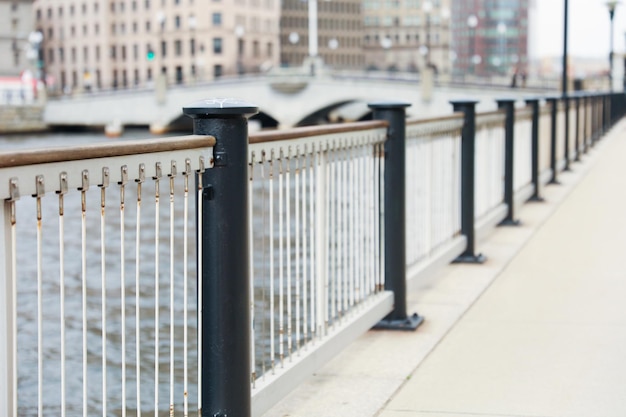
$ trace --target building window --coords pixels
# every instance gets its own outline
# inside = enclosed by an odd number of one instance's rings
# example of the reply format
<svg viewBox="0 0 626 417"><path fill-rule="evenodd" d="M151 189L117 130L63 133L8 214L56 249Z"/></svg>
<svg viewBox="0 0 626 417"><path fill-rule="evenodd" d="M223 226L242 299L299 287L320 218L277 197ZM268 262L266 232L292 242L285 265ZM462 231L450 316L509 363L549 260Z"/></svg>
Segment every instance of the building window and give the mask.
<svg viewBox="0 0 626 417"><path fill-rule="evenodd" d="M99 33L99 24L96 23L94 27L94 32L97 36Z"/></svg>
<svg viewBox="0 0 626 417"><path fill-rule="evenodd" d="M75 11L75 9L74 5L70 5L70 15L73 16Z"/></svg>
<svg viewBox="0 0 626 417"><path fill-rule="evenodd" d="M132 25L132 29L133 33L137 33L138 28L137 23L138 22L133 22Z"/></svg>
<svg viewBox="0 0 626 417"><path fill-rule="evenodd" d="M152 70L153 69L149 68L148 67L146 75L146 79L147 81L151 81L152 79Z"/></svg>
<svg viewBox="0 0 626 417"><path fill-rule="evenodd" d="M52 28L48 28L48 40L52 39L53 37L53 30Z"/></svg>
<svg viewBox="0 0 626 417"><path fill-rule="evenodd" d="M273 44L270 42L268 42L267 45L267 57L270 58L273 56Z"/></svg>
<svg viewBox="0 0 626 417"><path fill-rule="evenodd" d="M116 12L115 11L115 3L113 2L110 7L112 13Z"/></svg>
<svg viewBox="0 0 626 417"><path fill-rule="evenodd" d="M222 38L213 38L213 53L216 54L221 54L222 52Z"/></svg>
<svg viewBox="0 0 626 417"><path fill-rule="evenodd" d="M253 40L253 56L256 58L260 57L259 56L259 42L255 40L254 42Z"/></svg>
<svg viewBox="0 0 626 417"><path fill-rule="evenodd" d="M85 15L87 12L87 7L86 3L83 3L81 7L82 14Z"/></svg>
<svg viewBox="0 0 626 417"><path fill-rule="evenodd" d="M94 13L98 13L99 11L99 3L94 3Z"/></svg>
<svg viewBox="0 0 626 417"><path fill-rule="evenodd" d="M137 9L137 2L134 0L132 2L132 6L131 6L133 11L136 11ZM138 76L137 77L138 79Z"/></svg>
<svg viewBox="0 0 626 417"><path fill-rule="evenodd" d="M116 48L113 44L110 49L110 57L111 59L115 59L116 57Z"/></svg>
<svg viewBox="0 0 626 417"><path fill-rule="evenodd" d="M41 10L39 9L37 9L36 14L36 19L39 20L41 19Z"/></svg>
<svg viewBox="0 0 626 417"><path fill-rule="evenodd" d="M136 60L138 59L139 55L138 45L136 44L134 44L133 47L133 59Z"/></svg>
<svg viewBox="0 0 626 417"><path fill-rule="evenodd" d="M76 61L76 48L72 47L71 50L71 60L74 64Z"/></svg>
<svg viewBox="0 0 626 417"><path fill-rule="evenodd" d="M53 9L49 8L47 10L47 16L49 19L52 18L52 10Z"/></svg>
<svg viewBox="0 0 626 417"><path fill-rule="evenodd" d="M190 54L191 56L195 56L195 39L191 38L193 39L190 39Z"/></svg>
<svg viewBox="0 0 626 417"><path fill-rule="evenodd" d="M146 32L150 32L151 30L151 25L150 21L146 21L145 27L146 31Z"/></svg>
<svg viewBox="0 0 626 417"><path fill-rule="evenodd" d="M221 13L217 12L212 14L212 22L214 26L221 26L222 24L222 17Z"/></svg>
<svg viewBox="0 0 626 417"><path fill-rule="evenodd" d="M48 61L49 63L53 63L54 61L54 49L52 48L51 47L48 51Z"/></svg>
<svg viewBox="0 0 626 417"><path fill-rule="evenodd" d="M100 60L100 46L97 45L95 48L95 57L96 61Z"/></svg>
<svg viewBox="0 0 626 417"><path fill-rule="evenodd" d="M214 77L217 78L221 77L223 74L223 69L222 65L218 64L216 65L214 65Z"/></svg>
<svg viewBox="0 0 626 417"><path fill-rule="evenodd" d="M88 49L87 47L83 47L83 61L86 63L88 60Z"/></svg>
<svg viewBox="0 0 626 417"><path fill-rule="evenodd" d="M64 8L60 7L58 9L58 16L61 17L63 16L63 9Z"/></svg>
<svg viewBox="0 0 626 417"><path fill-rule="evenodd" d="M126 46L124 45L122 46L121 47L121 58L124 62L126 59Z"/></svg>
<svg viewBox="0 0 626 417"><path fill-rule="evenodd" d="M175 40L174 45L175 51L175 55L177 56L181 56L182 54L182 44L181 40Z"/></svg>
<svg viewBox="0 0 626 417"><path fill-rule="evenodd" d="M166 41L161 41L161 57L166 57L167 47L167 45Z"/></svg>
<svg viewBox="0 0 626 417"><path fill-rule="evenodd" d="M87 35L88 31L88 29L87 25L83 25L83 35Z"/></svg>
<svg viewBox="0 0 626 417"><path fill-rule="evenodd" d="M150 9L150 0L145 0L145 4L144 5L146 10Z"/></svg>
<svg viewBox="0 0 626 417"><path fill-rule="evenodd" d="M71 36L74 37L75 35L75 27L73 26L71 26L70 31Z"/></svg>
<svg viewBox="0 0 626 417"><path fill-rule="evenodd" d="M175 27L176 29L180 29L181 22L180 17L180 16L176 15L174 19L175 23Z"/></svg>

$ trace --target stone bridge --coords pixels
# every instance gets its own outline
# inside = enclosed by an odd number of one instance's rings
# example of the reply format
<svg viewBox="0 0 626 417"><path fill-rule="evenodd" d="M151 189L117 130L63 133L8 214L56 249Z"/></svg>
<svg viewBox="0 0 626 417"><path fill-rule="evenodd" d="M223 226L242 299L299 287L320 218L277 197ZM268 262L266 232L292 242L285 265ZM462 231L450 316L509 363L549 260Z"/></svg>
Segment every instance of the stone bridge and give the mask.
<svg viewBox="0 0 626 417"><path fill-rule="evenodd" d="M367 101L400 100L413 104L407 111L410 116L434 116L450 111L449 99L470 98L480 100L479 110L487 110L495 108L494 98L523 97L531 92L481 85L467 86L437 85L425 87L414 77L386 76L382 77L333 75L319 76L267 76L227 79L190 85L171 86L166 89L132 89L76 95L48 101L45 113L45 122L52 126L84 126L88 127L119 126L149 126L155 132L171 130L190 125L190 121L182 115L182 106L201 99L218 97L243 99L259 106L261 112L254 117L259 127L286 127L308 125L341 120L359 120L368 117Z"/></svg>

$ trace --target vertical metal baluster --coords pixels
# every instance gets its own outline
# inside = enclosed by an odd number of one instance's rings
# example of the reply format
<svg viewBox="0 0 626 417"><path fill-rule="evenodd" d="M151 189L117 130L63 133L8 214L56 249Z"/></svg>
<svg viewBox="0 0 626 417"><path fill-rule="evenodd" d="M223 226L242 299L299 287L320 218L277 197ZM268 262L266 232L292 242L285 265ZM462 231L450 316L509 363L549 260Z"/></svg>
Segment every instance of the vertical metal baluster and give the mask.
<svg viewBox="0 0 626 417"><path fill-rule="evenodd" d="M174 322L175 278L175 272L174 263L175 259L174 250L174 219L175 215L174 206L174 183L177 171L176 161L171 161L170 175L168 173L169 181L170 225L170 246L169 250L170 258L170 344L169 348L170 354L170 392L169 405L170 417L174 417L174 371L175 367L174 356L175 351L174 346L174 333L175 329Z"/></svg>
<svg viewBox="0 0 626 417"><path fill-rule="evenodd" d="M309 160L310 177L309 184L309 238L309 251L310 257L309 264L311 268L310 273L310 285L311 301L309 304L311 308L311 340L315 340L317 325L317 283L318 279L317 272L317 230L316 219L318 208L315 200L316 198L317 186L316 182L318 178L317 171L317 156L315 144L311 145L311 152Z"/></svg>
<svg viewBox="0 0 626 417"><path fill-rule="evenodd" d="M274 286L274 277L275 273L274 266L274 186L273 178L274 174L274 150L272 149L270 154L269 167L269 246L270 272L269 276L270 282L270 308L269 312L270 322L270 365L273 375L275 371L275 323L274 300L275 291Z"/></svg>
<svg viewBox="0 0 626 417"><path fill-rule="evenodd" d="M357 234L357 259L359 284L361 295L361 299L365 300L367 293L365 282L366 275L365 272L365 264L363 256L364 251L363 232L365 230L364 217L365 204L364 199L365 195L364 184L364 175L363 166L364 160L363 151L363 147L359 145L358 152L359 156L357 161L358 175L358 186L357 195L359 207L358 214L358 226L356 230Z"/></svg>
<svg viewBox="0 0 626 417"><path fill-rule="evenodd" d="M325 182L325 164L322 160L323 156L323 150L321 144L315 153L314 151L314 172L315 184L314 197L316 210L314 223L315 231L315 237L314 241L315 249L315 270L314 274L315 278L314 285L315 301L312 305L315 307L313 313L315 317L314 334L314 338L321 339L323 335L322 329L323 323L323 310L324 300L323 293L325 282L325 258L322 246L325 221L325 211L326 207L324 191Z"/></svg>
<svg viewBox="0 0 626 417"><path fill-rule="evenodd" d="M102 346L102 365L102 417L107 417L107 322L106 318L107 314L106 307L106 253L105 233L106 227L105 217L106 197L106 189L109 185L110 181L110 172L108 167L102 167L102 183L99 184L101 197L100 227L101 275L101 308L102 330L101 334Z"/></svg>
<svg viewBox="0 0 626 417"><path fill-rule="evenodd" d="M250 333L250 347L251 381L252 387L255 388L256 378L256 366L255 359L256 355L255 344L255 304L254 281L254 233L253 210L254 202L253 197L254 175L253 177L255 158L255 154L252 150L249 164L248 205L249 239L248 237L249 249L249 267L250 305Z"/></svg>
<svg viewBox="0 0 626 417"><path fill-rule="evenodd" d="M42 285L42 220L41 197L45 194L44 177L41 175L37 175L35 180L36 182L36 194L33 196L36 197L37 213L37 307L38 327L37 331L38 347L38 416L43 416L43 326L43 316Z"/></svg>
<svg viewBox="0 0 626 417"><path fill-rule="evenodd" d="M121 167L121 181L117 183L120 187L120 282L121 320L121 345L122 355L121 362L122 396L121 411L122 417L126 417L126 310L125 283L125 241L124 237L125 233L125 186L128 181L128 167L125 165Z"/></svg>
<svg viewBox="0 0 626 417"><path fill-rule="evenodd" d="M348 204L350 199L347 194L349 189L348 178L348 141L343 143L341 169L341 218L341 278L339 291L341 295L341 303L340 305L341 317L344 316L348 306L348 300L350 267L350 260L348 257Z"/></svg>
<svg viewBox="0 0 626 417"><path fill-rule="evenodd" d="M284 290L284 244L283 221L283 210L284 206L283 199L283 161L284 157L282 147L279 154L279 235L279 356L281 367L284 366Z"/></svg>
<svg viewBox="0 0 626 417"><path fill-rule="evenodd" d="M87 417L88 412L87 393L87 304L87 256L86 243L87 239L86 230L86 193L89 187L89 174L87 170L83 170L81 174L82 179L81 196L81 276L82 298L82 379L83 377L82 386L83 412L83 416Z"/></svg>
<svg viewBox="0 0 626 417"><path fill-rule="evenodd" d="M336 264L337 236L335 222L336 197L335 193L336 189L336 170L335 161L337 152L336 143L333 139L328 157L328 184L327 188L328 194L328 206L329 224L328 228L329 260L329 278L330 282L329 295L329 313L331 322L335 325L336 307Z"/></svg>
<svg viewBox="0 0 626 417"><path fill-rule="evenodd" d="M336 253L337 251L336 260L336 288L337 298L336 302L337 308L337 318L340 323L343 313L342 307L343 293L343 283L345 267L345 258L343 255L343 228L344 224L343 217L343 210L344 204L343 197L344 181L343 174L344 172L343 155L345 151L343 141L340 139L338 146L338 154L336 158L337 169L336 175L337 179L336 196L337 203L336 226L337 242Z"/></svg>
<svg viewBox="0 0 626 417"><path fill-rule="evenodd" d="M61 416L66 417L66 347L65 304L65 286L64 243L64 195L68 192L67 173L62 171L59 177L60 183L60 187L57 192L59 201L59 280L60 302L60 318L61 340L61 403Z"/></svg>
<svg viewBox="0 0 626 417"><path fill-rule="evenodd" d="M203 228L202 216L196 216L197 228L197 254L198 258L197 263L197 326L198 330L197 339L197 364L198 410L198 417L202 417L202 380L201 376L202 364L202 330L203 326L202 319L202 314L200 314L200 306L202 306L202 279L199 277L203 277L202 260L203 247L202 242L203 238L200 232ZM199 159L199 168L196 174L196 193L197 213L203 213L203 197L202 199L203 187L202 177L205 170L205 161L202 155ZM250 206L252 206L251 199ZM252 270L252 262L251 267Z"/></svg>
<svg viewBox="0 0 626 417"><path fill-rule="evenodd" d="M141 163L139 166L138 178L134 180L137 184L136 222L136 236L135 259L135 333L136 379L136 397L137 417L141 417L141 393L140 389L141 383L141 366L140 323L140 284L139 280L140 276L140 255L141 209L142 185L145 180L145 164Z"/></svg>
<svg viewBox="0 0 626 417"><path fill-rule="evenodd" d="M260 160L261 172L262 196L261 195L263 223L262 232L262 247L261 252L263 255L263 259L267 257L266 249L267 247L265 234L267 230L267 208L266 204L267 200L266 195L266 186L265 165L266 157L265 152L263 149L261 152L261 162ZM266 309L266 284L267 274L263 273L263 281L261 287L261 298L263 302L263 308ZM266 360L266 350L264 346L261 353L262 357L261 362L261 369L263 378L265 378L267 361ZM264 317L261 321L262 325L261 332L263 338L266 338L266 321Z"/></svg>
<svg viewBox="0 0 626 417"><path fill-rule="evenodd" d="M183 386L183 397L184 417L187 417L189 413L188 382L189 377L188 366L188 284L188 263L189 255L188 240L189 182L189 176L192 172L190 159L185 159L185 169L183 173L184 184L183 207L183 297Z"/></svg>
<svg viewBox="0 0 626 417"><path fill-rule="evenodd" d="M350 141L349 160L349 175L350 173L349 190L350 195L349 198L350 205L349 210L349 235L348 239L350 251L349 255L350 263L350 273L349 277L350 283L350 299L349 306L353 307L358 300L358 290L356 280L356 275L355 271L356 267L355 228L356 226L355 221L356 205L355 201L356 197L355 172L354 149L354 145L353 141Z"/></svg>
<svg viewBox="0 0 626 417"><path fill-rule="evenodd" d="M300 315L300 276L301 272L300 265L301 254L300 249L300 180L300 154L299 147L296 147L295 162L295 232L295 272L296 270L295 279L295 317L296 329L295 333L296 343L296 350L300 350L300 330L301 326Z"/></svg>
<svg viewBox="0 0 626 417"><path fill-rule="evenodd" d="M324 215L323 230L323 235L318 236L319 243L319 247L323 249L322 255L324 259L322 275L324 278L323 286L324 285L322 309L323 327L323 332L320 336L328 334L329 318L330 296L330 278L329 267L330 263L329 254L329 243L332 232L329 228L330 214L331 206L330 202L331 198L330 191L331 187L330 174L329 145L327 142L326 147L321 155L323 164L322 167L322 173L325 177L324 186L322 190L326 203L324 207L322 207Z"/></svg>
<svg viewBox="0 0 626 417"><path fill-rule="evenodd" d="M292 292L291 285L292 281L291 260L291 190L291 177L290 173L291 169L291 147L288 147L286 158L285 180L286 186L286 232L287 252L286 256L287 272L287 351L290 361L292 360Z"/></svg>
<svg viewBox="0 0 626 417"><path fill-rule="evenodd" d="M307 260L308 256L307 249L307 223L306 218L307 206L307 163L308 153L306 144L304 147L302 167L302 174L301 178L302 182L302 260L302 295L303 335L303 339L305 346L309 339L308 324L307 288L308 280L308 264Z"/></svg>
<svg viewBox="0 0 626 417"><path fill-rule="evenodd" d="M159 279L160 273L160 261L159 250L160 242L159 238L160 234L160 180L162 177L162 167L160 162L155 163L155 175L153 178L155 185L155 251L154 256L155 278L155 314L154 318L155 322L155 335L154 348L155 352L154 375L154 403L155 417L158 417L159 409L159 382L160 354L159 350L160 340L160 291ZM199 204L202 204L202 199L198 198Z"/></svg>
<svg viewBox="0 0 626 417"><path fill-rule="evenodd" d="M17 235L16 226L17 222L16 213L16 202L20 197L18 182L18 178L11 178L9 181L9 188L10 198L6 200L9 212L10 242L11 251L9 255L11 264L8 278L10 284L7 290L11 305L9 312L11 316L10 321L11 330L10 335L11 341L6 345L10 352L7 352L11 363L7 363L11 387L8 387L10 394L10 400L12 403L12 407L6 407L11 411L14 417L18 415L18 399L17 392L18 388L17 365L17 245ZM4 226L0 223L0 227Z"/></svg>

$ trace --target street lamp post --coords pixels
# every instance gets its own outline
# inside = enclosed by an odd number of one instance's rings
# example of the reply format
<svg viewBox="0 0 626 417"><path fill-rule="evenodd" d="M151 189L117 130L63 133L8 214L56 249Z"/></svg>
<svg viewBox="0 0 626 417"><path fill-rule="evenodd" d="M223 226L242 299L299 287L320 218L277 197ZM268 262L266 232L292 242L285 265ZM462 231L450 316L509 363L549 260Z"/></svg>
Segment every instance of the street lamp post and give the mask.
<svg viewBox="0 0 626 417"><path fill-rule="evenodd" d="M164 51L165 53L164 42L165 12L159 11L156 16L156 20L159 26L159 44L157 49L158 59L158 65L156 77L156 95L157 103L161 105L165 104L166 98L167 81L166 77L164 63Z"/></svg>
<svg viewBox="0 0 626 417"><path fill-rule="evenodd" d="M506 51L507 49L505 45L505 38L507 27L505 23L501 22L497 26L497 31L499 35L500 49L499 53L501 58L500 62L505 73L506 71Z"/></svg>
<svg viewBox="0 0 626 417"><path fill-rule="evenodd" d="M423 3L422 9L424 13L425 17L425 56L424 54L426 68L430 68L431 64L430 59L430 14L432 10L433 6L431 1L428 0Z"/></svg>
<svg viewBox="0 0 626 417"><path fill-rule="evenodd" d="M475 55L474 51L475 45L475 30L478 24L478 18L474 15L470 15L467 19L467 23L470 30L469 37L470 35L469 42L469 56L471 64L471 73L474 74L475 70Z"/></svg>
<svg viewBox="0 0 626 417"><path fill-rule="evenodd" d="M613 65L614 45L613 41L614 35L614 18L616 6L620 3L616 0L611 0L606 3L609 11L610 23L610 41L609 64L609 71L608 75L609 83L609 91L612 91L613 87L612 77L613 75Z"/></svg>

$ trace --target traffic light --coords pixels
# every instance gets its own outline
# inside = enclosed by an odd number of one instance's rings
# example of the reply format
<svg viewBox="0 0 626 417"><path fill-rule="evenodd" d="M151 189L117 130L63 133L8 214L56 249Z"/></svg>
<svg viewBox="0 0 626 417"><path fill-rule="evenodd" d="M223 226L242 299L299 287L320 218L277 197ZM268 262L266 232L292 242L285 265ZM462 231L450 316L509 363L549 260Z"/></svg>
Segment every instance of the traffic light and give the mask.
<svg viewBox="0 0 626 417"><path fill-rule="evenodd" d="M150 61L154 60L155 56L155 54L151 47L148 47L148 48L146 56L148 60L149 61Z"/></svg>

